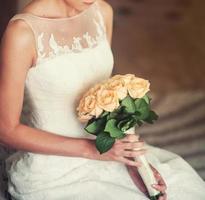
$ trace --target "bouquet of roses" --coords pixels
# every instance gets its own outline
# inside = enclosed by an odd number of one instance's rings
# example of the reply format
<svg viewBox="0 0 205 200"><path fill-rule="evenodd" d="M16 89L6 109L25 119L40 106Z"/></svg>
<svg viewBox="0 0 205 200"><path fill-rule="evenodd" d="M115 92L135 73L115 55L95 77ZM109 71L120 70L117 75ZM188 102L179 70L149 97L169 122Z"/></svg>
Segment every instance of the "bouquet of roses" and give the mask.
<svg viewBox="0 0 205 200"><path fill-rule="evenodd" d="M138 77L132 74L128 74L124 75L115 75L109 79L95 85L84 94L77 108L79 120L87 124L85 130L89 133L97 136L95 141L96 147L101 154L109 150L115 142L115 139L120 139L126 136L126 134L135 133L135 128L141 126L145 122L152 124L154 120L159 119L157 115L150 107L151 98L146 94L150 89L150 85L149 81ZM150 186L157 183L149 164L144 155L140 155L135 159L138 160L143 164L138 169L140 175L146 186L150 196L150 199L158 199L159 195L159 191Z"/></svg>

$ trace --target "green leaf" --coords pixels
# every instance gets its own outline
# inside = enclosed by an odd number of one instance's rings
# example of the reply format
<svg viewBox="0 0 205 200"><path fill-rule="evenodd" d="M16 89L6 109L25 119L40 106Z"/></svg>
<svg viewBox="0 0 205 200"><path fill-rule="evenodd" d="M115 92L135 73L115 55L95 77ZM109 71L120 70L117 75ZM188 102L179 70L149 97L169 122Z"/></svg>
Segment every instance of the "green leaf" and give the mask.
<svg viewBox="0 0 205 200"><path fill-rule="evenodd" d="M98 135L99 133L99 132L103 131L104 127L105 127L106 119L104 118L98 118L100 119L95 120L97 119L94 120L89 123L88 124L84 129L89 133L91 134Z"/></svg>
<svg viewBox="0 0 205 200"><path fill-rule="evenodd" d="M123 106L121 104L120 106L113 111L113 112L117 113L121 113L123 110Z"/></svg>
<svg viewBox="0 0 205 200"><path fill-rule="evenodd" d="M117 126L120 130L124 132L135 125L137 121L134 117L131 116L131 117L124 119L118 122Z"/></svg>
<svg viewBox="0 0 205 200"><path fill-rule="evenodd" d="M140 113L137 113L131 116L135 119L136 123L135 123L139 128L143 123L144 122L140 120L138 116L140 116Z"/></svg>
<svg viewBox="0 0 205 200"><path fill-rule="evenodd" d="M121 120L117 123L117 129L118 127L121 131L123 127L123 126L132 119L128 118L129 119L126 118Z"/></svg>
<svg viewBox="0 0 205 200"><path fill-rule="evenodd" d="M96 139L96 147L100 153L101 154L106 152L110 149L111 149L114 143L115 143L115 139L109 136L109 134L104 132L102 132L99 134L98 135Z"/></svg>
<svg viewBox="0 0 205 200"><path fill-rule="evenodd" d="M104 131L110 133L110 135L111 137L120 139L120 138L124 137L125 134L116 126L117 120L115 119L111 119L107 121Z"/></svg>
<svg viewBox="0 0 205 200"><path fill-rule="evenodd" d="M98 117L102 118L108 115L110 113L107 111L105 111Z"/></svg>
<svg viewBox="0 0 205 200"><path fill-rule="evenodd" d="M132 114L132 118L136 119L134 120L139 120L138 117L139 115L140 117L140 113L137 111L136 110L135 114Z"/></svg>
<svg viewBox="0 0 205 200"><path fill-rule="evenodd" d="M124 107L120 105L119 107L112 112L109 113L109 115L107 115L107 121L111 119L116 119L122 116L123 113L123 109Z"/></svg>
<svg viewBox="0 0 205 200"><path fill-rule="evenodd" d="M149 113L149 115L144 121L148 123L153 124L154 122L153 121L158 119L159 117L155 112L151 110Z"/></svg>
<svg viewBox="0 0 205 200"><path fill-rule="evenodd" d="M133 99L128 95L127 97L122 100L121 105L124 106L125 111L128 113L135 113L136 109L135 108L135 104Z"/></svg>
<svg viewBox="0 0 205 200"><path fill-rule="evenodd" d="M112 112L107 116L107 120L113 119L117 118L119 114L116 112Z"/></svg>
<svg viewBox="0 0 205 200"><path fill-rule="evenodd" d="M145 94L143 98L147 104L150 104L150 100L151 100L147 94Z"/></svg>
<svg viewBox="0 0 205 200"><path fill-rule="evenodd" d="M143 120L147 118L149 116L150 108L149 106L143 98L139 98L141 99L136 99L135 102L136 111L140 113L140 116L139 114L138 119Z"/></svg>

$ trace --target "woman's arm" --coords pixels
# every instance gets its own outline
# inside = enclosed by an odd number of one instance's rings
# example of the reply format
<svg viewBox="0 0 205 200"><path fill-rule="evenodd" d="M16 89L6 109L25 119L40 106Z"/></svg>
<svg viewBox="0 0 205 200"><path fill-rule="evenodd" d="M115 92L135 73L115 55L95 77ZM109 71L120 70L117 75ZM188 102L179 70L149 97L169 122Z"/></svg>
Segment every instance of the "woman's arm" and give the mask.
<svg viewBox="0 0 205 200"><path fill-rule="evenodd" d="M34 37L32 32L26 23L21 20L17 20L10 23L5 32L2 40L0 56L0 142L13 148L39 153L69 156L82 156L86 150L88 140L85 139L69 138L61 136L45 131L26 126L20 123L20 116L23 102L24 84L27 73L29 68L33 63L35 59L35 47Z"/></svg>

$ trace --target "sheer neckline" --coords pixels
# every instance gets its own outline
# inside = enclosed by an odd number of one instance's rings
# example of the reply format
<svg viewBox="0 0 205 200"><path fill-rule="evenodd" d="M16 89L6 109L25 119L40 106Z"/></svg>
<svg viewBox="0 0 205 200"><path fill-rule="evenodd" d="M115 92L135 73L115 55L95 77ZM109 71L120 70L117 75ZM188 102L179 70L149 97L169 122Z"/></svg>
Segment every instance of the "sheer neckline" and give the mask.
<svg viewBox="0 0 205 200"><path fill-rule="evenodd" d="M21 14L25 15L29 15L30 16L38 19L52 21L52 20L55 21L67 20L74 19L80 17L80 16L85 14L93 7L97 4L97 0L95 1L90 5L88 5L90 6L79 13L73 16L72 16L57 18L42 17L37 15L35 15L31 13L25 13L27 12L23 13L19 13L21 16Z"/></svg>

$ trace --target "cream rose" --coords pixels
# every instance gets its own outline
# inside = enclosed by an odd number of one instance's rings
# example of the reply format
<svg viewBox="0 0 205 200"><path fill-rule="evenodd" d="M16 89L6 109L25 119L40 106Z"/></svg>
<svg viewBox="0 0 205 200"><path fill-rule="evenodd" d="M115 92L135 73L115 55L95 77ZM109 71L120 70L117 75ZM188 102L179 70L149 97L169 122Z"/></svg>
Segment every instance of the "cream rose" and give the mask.
<svg viewBox="0 0 205 200"><path fill-rule="evenodd" d="M84 120L88 120L92 118L93 116L98 117L99 117L99 116L103 111L97 104L96 96L91 94L91 95L84 96L83 99L81 99L80 103L77 109L78 112L79 110L79 118L83 120L84 122Z"/></svg>
<svg viewBox="0 0 205 200"><path fill-rule="evenodd" d="M89 114L85 115L87 114L81 114L83 115L78 115L79 122L80 121L84 123L88 122L89 120L93 118L93 116Z"/></svg>
<svg viewBox="0 0 205 200"><path fill-rule="evenodd" d="M111 80L123 80L125 84L128 84L134 77L135 79L135 75L133 74L126 74L124 75L116 75L111 78Z"/></svg>
<svg viewBox="0 0 205 200"><path fill-rule="evenodd" d="M97 94L97 90L98 92L103 86L104 85L100 83L95 85L93 85L95 86L90 89L89 90L85 95L87 96L90 95L96 95Z"/></svg>
<svg viewBox="0 0 205 200"><path fill-rule="evenodd" d="M120 100L124 99L127 95L127 86L126 88L125 83L123 79L121 78L117 79L111 79L107 81L106 86L109 89L116 91L117 95Z"/></svg>
<svg viewBox="0 0 205 200"><path fill-rule="evenodd" d="M126 74L122 77L125 83L125 84L129 84L129 83L132 79L136 78L134 74Z"/></svg>
<svg viewBox="0 0 205 200"><path fill-rule="evenodd" d="M116 91L108 89L109 88L103 87L97 92L97 105L101 108L106 111L111 112L115 109L118 108L119 104L119 101Z"/></svg>
<svg viewBox="0 0 205 200"><path fill-rule="evenodd" d="M120 79L124 76L122 75L117 74L117 75L112 76L109 80L113 80Z"/></svg>
<svg viewBox="0 0 205 200"><path fill-rule="evenodd" d="M142 98L150 89L149 90L150 85L149 81L141 78L135 77L134 79L133 77L127 85L127 87L129 95L133 98Z"/></svg>

